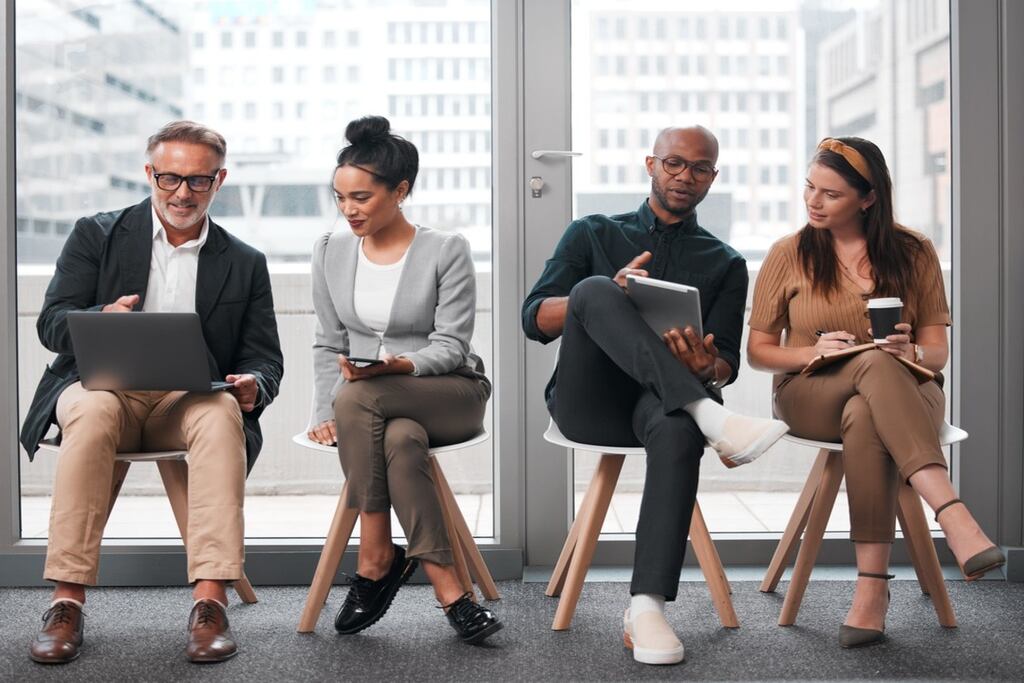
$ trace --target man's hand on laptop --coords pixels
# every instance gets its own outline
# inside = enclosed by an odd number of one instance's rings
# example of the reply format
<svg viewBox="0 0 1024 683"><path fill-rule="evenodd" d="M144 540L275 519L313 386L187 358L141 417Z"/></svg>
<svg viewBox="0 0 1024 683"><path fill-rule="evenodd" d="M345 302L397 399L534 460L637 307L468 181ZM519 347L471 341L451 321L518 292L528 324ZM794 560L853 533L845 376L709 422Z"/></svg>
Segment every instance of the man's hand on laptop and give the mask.
<svg viewBox="0 0 1024 683"><path fill-rule="evenodd" d="M235 396L243 412L250 412L254 409L258 391L258 387L254 376L250 374L231 374L226 376L225 381L233 383L234 386L228 391Z"/></svg>
<svg viewBox="0 0 1024 683"><path fill-rule="evenodd" d="M140 299L139 294L132 294L120 297L113 303L105 305L102 309L102 312L131 312L138 303Z"/></svg>
<svg viewBox="0 0 1024 683"><path fill-rule="evenodd" d="M627 285L626 276L633 275L644 277L648 277L648 271L642 268L652 259L652 254L648 251L644 251L633 259L621 269L616 274L613 279L621 288L626 289Z"/></svg>
<svg viewBox="0 0 1024 683"><path fill-rule="evenodd" d="M707 334L702 342L691 325L684 329L672 328L663 335L665 343L676 358L687 366L695 376L703 382L713 378L715 371L715 364L719 354L717 347L713 344L714 334Z"/></svg>

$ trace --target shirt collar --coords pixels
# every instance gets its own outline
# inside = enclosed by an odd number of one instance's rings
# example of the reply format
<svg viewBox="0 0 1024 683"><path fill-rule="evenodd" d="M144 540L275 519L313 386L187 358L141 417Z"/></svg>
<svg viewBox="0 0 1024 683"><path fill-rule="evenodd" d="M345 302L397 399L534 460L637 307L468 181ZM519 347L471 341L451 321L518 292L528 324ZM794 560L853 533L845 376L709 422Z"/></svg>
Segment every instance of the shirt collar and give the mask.
<svg viewBox="0 0 1024 683"><path fill-rule="evenodd" d="M692 211L686 218L679 222L671 224L664 224L659 221L649 205L649 199L645 199L638 210L638 218L641 226L651 235L658 229L664 230L671 233L676 233L678 228L684 233L691 233L698 225L696 211Z"/></svg>
<svg viewBox="0 0 1024 683"><path fill-rule="evenodd" d="M193 240L188 241L179 246L179 248L194 248L198 251L203 247L208 237L210 220L208 213L204 216L204 222L199 237ZM151 209L153 229L153 241L160 240L170 245L166 235L166 231L159 217L154 204L151 203Z"/></svg>

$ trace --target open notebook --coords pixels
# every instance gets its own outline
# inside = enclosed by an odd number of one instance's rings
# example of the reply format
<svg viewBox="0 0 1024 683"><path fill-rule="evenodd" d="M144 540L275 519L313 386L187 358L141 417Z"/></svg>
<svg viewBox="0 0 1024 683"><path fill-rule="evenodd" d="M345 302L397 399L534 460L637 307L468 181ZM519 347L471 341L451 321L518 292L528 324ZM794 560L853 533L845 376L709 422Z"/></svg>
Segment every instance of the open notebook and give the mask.
<svg viewBox="0 0 1024 683"><path fill-rule="evenodd" d="M879 348L883 345L870 342L848 348L820 355L816 357L803 368L800 374L810 374L820 369L833 364L838 361L851 357L873 348ZM900 356L895 357L907 368L921 384L936 379L936 373L926 368Z"/></svg>

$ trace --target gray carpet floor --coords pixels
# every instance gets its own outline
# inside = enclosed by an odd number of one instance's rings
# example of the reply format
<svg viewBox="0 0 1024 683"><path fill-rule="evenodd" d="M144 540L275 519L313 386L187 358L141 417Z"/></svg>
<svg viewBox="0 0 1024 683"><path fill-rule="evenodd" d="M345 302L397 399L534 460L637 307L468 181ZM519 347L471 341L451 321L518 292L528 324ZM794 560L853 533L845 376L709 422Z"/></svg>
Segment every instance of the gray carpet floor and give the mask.
<svg viewBox="0 0 1024 683"><path fill-rule="evenodd" d="M481 647L459 644L440 611L435 609L429 586L403 587L389 612L377 625L357 636L337 636L332 627L333 616L344 597L345 587L335 587L314 634L301 635L294 632L306 591L300 587L257 587L260 603L250 606L233 603L228 612L242 650L232 662L201 667L187 662L182 653L190 601L187 588L97 589L90 593L87 607L86 644L79 661L60 667L43 667L30 662L26 651L50 595L47 589L0 589L0 681L109 681L233 680L264 681L375 680L533 681L640 680L1024 680L1024 584L947 582L961 627L947 630L938 626L932 607L913 581L893 581L886 644L860 650L842 650L836 643L837 631L850 601L852 582L820 580L809 585L796 627L775 626L783 594L761 595L755 582L734 582L734 603L742 625L738 630L721 629L703 583L682 582L679 600L667 611L686 648L686 662L674 667L653 667L635 664L621 645L621 622L628 586L615 583L587 583L571 631L550 632L556 601L545 597L542 583L500 582L503 599L493 604L506 628Z"/></svg>

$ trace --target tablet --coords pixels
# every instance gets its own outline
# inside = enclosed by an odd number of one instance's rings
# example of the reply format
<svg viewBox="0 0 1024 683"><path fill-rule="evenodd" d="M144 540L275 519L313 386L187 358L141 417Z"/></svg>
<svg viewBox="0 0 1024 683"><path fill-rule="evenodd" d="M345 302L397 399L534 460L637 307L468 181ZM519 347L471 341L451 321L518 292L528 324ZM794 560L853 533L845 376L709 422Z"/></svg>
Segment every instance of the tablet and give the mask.
<svg viewBox="0 0 1024 683"><path fill-rule="evenodd" d="M627 292L631 300L652 330L660 336L673 327L683 329L687 326L693 327L699 337L703 340L703 335L699 290L691 286L641 276L627 275Z"/></svg>

